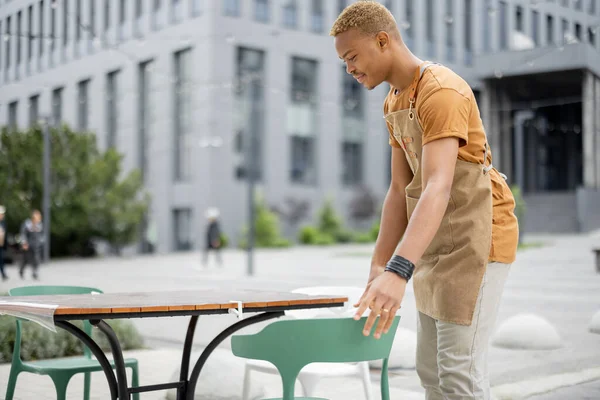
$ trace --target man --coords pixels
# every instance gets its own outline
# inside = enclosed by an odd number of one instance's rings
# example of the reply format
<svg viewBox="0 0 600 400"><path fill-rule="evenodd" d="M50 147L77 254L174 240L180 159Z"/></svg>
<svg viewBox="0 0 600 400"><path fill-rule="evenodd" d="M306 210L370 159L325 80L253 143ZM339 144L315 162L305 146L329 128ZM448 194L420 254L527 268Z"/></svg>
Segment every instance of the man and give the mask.
<svg viewBox="0 0 600 400"><path fill-rule="evenodd" d="M5 272L4 267L4 250L7 244L6 229L6 225L4 219L6 210L4 206L0 206L0 273L2 276L2 280L4 281L8 279L8 277Z"/></svg>
<svg viewBox="0 0 600 400"><path fill-rule="evenodd" d="M219 210L215 208L210 208L207 212L208 225L206 231L206 237L205 250L203 258L203 262L204 266L207 266L209 253L210 251L214 251L218 265L222 268L222 260L220 251L222 243L221 242L221 232L220 225L218 220L219 216Z"/></svg>
<svg viewBox="0 0 600 400"><path fill-rule="evenodd" d="M417 329L417 370L428 399L490 399L487 370L488 345L508 271L515 258L518 239L517 220L513 212L515 204L513 196L502 175L492 167L492 157L473 92L463 79L446 67L421 61L406 47L393 16L383 5L374 1L358 1L345 9L336 20L331 30L338 56L346 63L347 71L370 91L385 81L391 86L383 106L392 148L392 180L383 205L380 229L373 256L367 285L354 318L359 319L369 307L370 311L363 332L368 336L377 322L374 335L377 339L388 330L404 296L407 283L412 276L418 314Z"/></svg>
<svg viewBox="0 0 600 400"><path fill-rule="evenodd" d="M23 251L23 256L20 268L20 275L23 280L24 278L24 272L27 264L31 264L33 269L32 275L34 279L38 280L38 269L42 253L44 242L44 234L41 214L39 210L34 210L30 219L27 219L23 224L21 230L21 244Z"/></svg>

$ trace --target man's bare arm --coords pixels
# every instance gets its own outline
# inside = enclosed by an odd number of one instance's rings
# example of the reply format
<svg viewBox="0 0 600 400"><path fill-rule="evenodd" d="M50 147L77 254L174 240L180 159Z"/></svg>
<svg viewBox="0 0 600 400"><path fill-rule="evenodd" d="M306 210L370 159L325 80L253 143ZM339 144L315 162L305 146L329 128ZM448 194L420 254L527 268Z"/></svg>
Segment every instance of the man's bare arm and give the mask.
<svg viewBox="0 0 600 400"><path fill-rule="evenodd" d="M422 158L422 194L408 224L404 237L395 253L416 264L421 258L427 248L430 244L438 230L448 205L452 186L459 145L458 137L450 137L432 141L423 147Z"/></svg>
<svg viewBox="0 0 600 400"><path fill-rule="evenodd" d="M374 253L372 259L372 268L380 268L382 273L386 264L392 256L407 226L408 221L407 219L405 189L412 179L413 175L407 162L404 152L401 148L392 147L391 166L391 182L383 204L381 217L379 234L376 243Z"/></svg>

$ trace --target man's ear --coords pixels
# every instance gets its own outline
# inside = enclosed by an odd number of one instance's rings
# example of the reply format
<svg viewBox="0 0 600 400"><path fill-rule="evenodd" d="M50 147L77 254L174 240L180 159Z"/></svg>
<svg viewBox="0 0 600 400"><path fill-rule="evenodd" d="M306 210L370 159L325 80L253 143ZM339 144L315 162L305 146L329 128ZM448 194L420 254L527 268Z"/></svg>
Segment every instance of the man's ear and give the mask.
<svg viewBox="0 0 600 400"><path fill-rule="evenodd" d="M382 31L377 34L377 42L378 46L382 49L385 49L389 44L389 36L386 32Z"/></svg>

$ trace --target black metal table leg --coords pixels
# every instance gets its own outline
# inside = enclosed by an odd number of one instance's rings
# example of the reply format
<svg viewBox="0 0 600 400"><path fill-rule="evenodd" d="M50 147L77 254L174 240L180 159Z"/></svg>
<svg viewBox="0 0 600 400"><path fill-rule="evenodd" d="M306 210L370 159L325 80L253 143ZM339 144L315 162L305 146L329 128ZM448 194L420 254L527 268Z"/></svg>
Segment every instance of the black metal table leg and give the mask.
<svg viewBox="0 0 600 400"><path fill-rule="evenodd" d="M106 377L111 395L111 400L118 400L118 385L111 365L101 348L94 342L92 338L83 331L74 325L66 321L56 321L55 325L67 331L80 340L83 344L89 348L99 362Z"/></svg>
<svg viewBox="0 0 600 400"><path fill-rule="evenodd" d="M180 382L184 382L182 387L178 388L177 395L177 400L185 400L186 396L187 388L187 384L189 376L189 369L191 353L195 331L198 319L197 315L191 317L188 327L184 345L182 358L180 372Z"/></svg>
<svg viewBox="0 0 600 400"><path fill-rule="evenodd" d="M257 315L241 320L227 328L211 341L202 353L199 358L193 369L187 385L186 395L185 400L193 400L195 395L195 391L200 373L204 365L208 358L221 342L231 335L239 330L251 325L280 317L285 315L284 311L276 311L274 312L268 312Z"/></svg>
<svg viewBox="0 0 600 400"><path fill-rule="evenodd" d="M130 396L128 388L126 371L123 354L117 336L111 327L103 320L90 320L91 324L97 326L106 336L111 347L117 377L118 395L118 400L130 400Z"/></svg>

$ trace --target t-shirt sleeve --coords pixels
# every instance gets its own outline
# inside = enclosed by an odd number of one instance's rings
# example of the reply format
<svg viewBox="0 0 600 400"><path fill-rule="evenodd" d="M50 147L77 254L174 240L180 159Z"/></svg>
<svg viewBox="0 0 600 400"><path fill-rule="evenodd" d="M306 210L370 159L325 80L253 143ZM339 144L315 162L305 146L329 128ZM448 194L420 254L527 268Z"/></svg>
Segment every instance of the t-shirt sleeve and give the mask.
<svg viewBox="0 0 600 400"><path fill-rule="evenodd" d="M419 116L423 129L423 145L435 140L450 137L457 137L459 140L459 147L465 146L468 142L469 119L471 107L470 99L453 89L442 88L438 90L425 99L419 107Z"/></svg>
<svg viewBox="0 0 600 400"><path fill-rule="evenodd" d="M386 119L386 123L388 131L389 139L388 137L388 142L390 146L398 148L401 148L394 136L393 127ZM387 114L389 109L387 99L384 102L383 110L384 114L384 118Z"/></svg>

